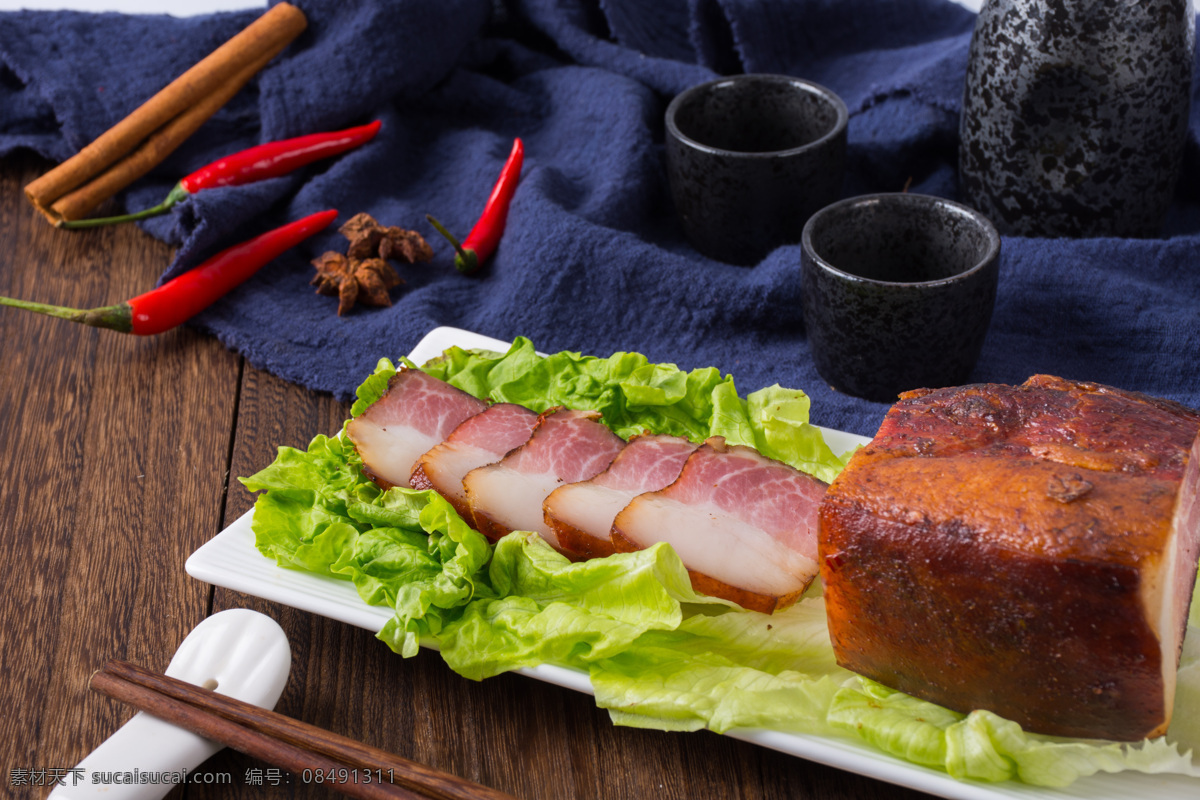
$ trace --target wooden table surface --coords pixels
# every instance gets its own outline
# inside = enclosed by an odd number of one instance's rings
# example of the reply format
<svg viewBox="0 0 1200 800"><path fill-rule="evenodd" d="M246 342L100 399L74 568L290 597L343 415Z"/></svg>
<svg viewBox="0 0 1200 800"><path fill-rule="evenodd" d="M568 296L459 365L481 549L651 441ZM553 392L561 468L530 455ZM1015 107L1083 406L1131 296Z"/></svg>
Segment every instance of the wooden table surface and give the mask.
<svg viewBox="0 0 1200 800"><path fill-rule="evenodd" d="M109 659L121 658L162 671L187 633L205 617L223 609L245 607L270 615L285 629L293 652L292 672L277 711L530 800L557 798L914 798L927 796L707 732L678 734L614 727L588 696L513 674L476 682L457 676L432 651L404 660L364 630L196 581L183 571L186 557L253 505L253 498L236 480L270 463L278 445L303 446L316 434L338 431L349 406L261 372L214 339L186 329L141 339L0 307L0 570L0 797L44 797L55 770L68 770L133 714L131 709L88 690L89 675ZM56 231L27 204L20 188L48 166L37 158L19 156L0 161L0 294L77 307L110 305L149 289L170 259L172 250L133 226L77 232ZM169 795L188 798L330 797L334 792L239 754L224 750L200 768L224 785L187 785Z"/></svg>

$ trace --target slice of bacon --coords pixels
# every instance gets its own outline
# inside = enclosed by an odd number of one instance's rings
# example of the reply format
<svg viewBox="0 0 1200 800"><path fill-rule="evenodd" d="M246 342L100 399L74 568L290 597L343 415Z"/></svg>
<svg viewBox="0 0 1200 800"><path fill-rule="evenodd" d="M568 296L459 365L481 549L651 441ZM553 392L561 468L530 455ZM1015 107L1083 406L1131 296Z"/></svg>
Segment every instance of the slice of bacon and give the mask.
<svg viewBox="0 0 1200 800"><path fill-rule="evenodd" d="M667 435L640 435L632 438L607 469L592 479L562 486L551 493L543 504L545 523L555 532L562 549L581 559L611 555L615 551L610 540L610 533L615 516L637 495L665 488L678 477L687 459L699 446L685 438Z"/></svg>
<svg viewBox="0 0 1200 800"><path fill-rule="evenodd" d="M637 496L615 518L610 538L618 551L636 551L664 541L670 543L688 569L696 591L734 601L745 608L770 613L793 604L817 576L817 510L827 487L823 482L745 446L726 444L722 437L712 437L689 457L676 481L663 490Z"/></svg>
<svg viewBox="0 0 1200 800"><path fill-rule="evenodd" d="M473 469L500 461L507 453L525 443L529 438L538 420L538 414L522 406L510 403L496 403L480 413L470 417L453 430L445 440L420 457L412 473L410 484L414 489L433 489L446 499L469 524L473 522L462 479Z"/></svg>
<svg viewBox="0 0 1200 800"><path fill-rule="evenodd" d="M545 522L542 507L544 499L559 486L591 478L606 469L626 443L600 422L600 414L595 411L552 408L540 415L536 427L527 442L514 450L497 463L475 469L467 474L463 482L476 529L494 541L515 530L538 532L555 549L560 548L558 538Z"/></svg>
<svg viewBox="0 0 1200 800"><path fill-rule="evenodd" d="M488 404L453 386L416 369L401 368L391 379L384 394L347 425L346 432L363 461L363 472L381 488L388 489L394 486L408 486L416 462L422 455L441 442L466 419L483 411Z"/></svg>

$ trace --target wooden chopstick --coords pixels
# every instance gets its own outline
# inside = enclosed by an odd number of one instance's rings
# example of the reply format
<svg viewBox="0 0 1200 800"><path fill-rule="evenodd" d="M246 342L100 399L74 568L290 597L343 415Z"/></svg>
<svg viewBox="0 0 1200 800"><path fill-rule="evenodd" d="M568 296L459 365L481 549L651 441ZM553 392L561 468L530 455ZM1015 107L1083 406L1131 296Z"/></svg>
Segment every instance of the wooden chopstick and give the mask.
<svg viewBox="0 0 1200 800"><path fill-rule="evenodd" d="M516 800L512 796L277 713L126 662L112 660L90 678L92 689L243 753L296 773L320 769L327 777L347 769L384 776L384 782L323 782L326 786L347 795L372 800L394 798L410 800Z"/></svg>

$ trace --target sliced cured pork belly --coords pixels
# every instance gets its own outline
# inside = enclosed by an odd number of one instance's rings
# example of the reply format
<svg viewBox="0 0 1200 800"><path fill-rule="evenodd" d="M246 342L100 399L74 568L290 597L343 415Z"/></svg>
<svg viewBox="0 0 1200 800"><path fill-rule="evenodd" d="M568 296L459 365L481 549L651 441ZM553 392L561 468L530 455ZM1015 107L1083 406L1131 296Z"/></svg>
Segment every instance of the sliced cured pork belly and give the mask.
<svg viewBox="0 0 1200 800"><path fill-rule="evenodd" d="M362 459L364 473L384 489L396 486L408 486L416 462L423 454L442 441L466 419L483 411L488 404L453 386L416 369L401 368L391 379L384 394L361 414L346 425L346 432Z"/></svg>
<svg viewBox="0 0 1200 800"><path fill-rule="evenodd" d="M557 536L545 523L542 504L546 497L561 485L589 479L606 469L626 443L599 421L600 413L593 411L550 409L541 415L529 440L497 463L471 470L463 480L475 527L494 541L515 530L538 532L554 548L560 548Z"/></svg>
<svg viewBox="0 0 1200 800"><path fill-rule="evenodd" d="M609 537L615 516L637 495L666 487L678 477L686 460L699 447L685 438L666 435L642 435L633 437L606 470L592 479L562 486L551 493L543 505L546 524L554 531L563 550L580 558L603 557L615 552Z"/></svg>
<svg viewBox="0 0 1200 800"><path fill-rule="evenodd" d="M817 575L817 510L827 484L780 462L767 458L749 446L729 445L720 437L712 437L689 457L677 479L665 489L635 497L615 518L610 536L617 551L644 549L662 540L671 544L690 573L695 590L737 602L745 608L770 613L794 603Z"/></svg>
<svg viewBox="0 0 1200 800"><path fill-rule="evenodd" d="M522 406L509 403L496 403L480 413L470 417L453 430L445 440L420 457L412 473L410 484L414 489L434 489L454 506L459 515L470 523L472 519L463 482L467 473L476 468L500 461L508 452L520 446L528 440L538 420L538 414Z"/></svg>
<svg viewBox="0 0 1200 800"><path fill-rule="evenodd" d="M840 664L884 684L962 712L987 708L1037 733L1130 741L1163 734L1170 720L1179 657L1200 547L1200 442L1200 414L1173 403L1094 384L1036 375L1021 386L981 385L908 392L890 409L872 443L857 452L830 488L820 512L821 567L831 639Z"/></svg>

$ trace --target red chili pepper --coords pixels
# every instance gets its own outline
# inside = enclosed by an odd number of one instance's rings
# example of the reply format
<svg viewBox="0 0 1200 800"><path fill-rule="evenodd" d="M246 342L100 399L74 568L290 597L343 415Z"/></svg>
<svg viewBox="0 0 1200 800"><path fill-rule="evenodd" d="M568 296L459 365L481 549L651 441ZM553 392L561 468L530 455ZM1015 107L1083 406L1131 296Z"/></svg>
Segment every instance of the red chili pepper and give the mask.
<svg viewBox="0 0 1200 800"><path fill-rule="evenodd" d="M84 310L43 304L0 296L0 304L24 309L88 325L141 335L157 334L175 327L203 310L249 278L262 267L292 247L328 226L337 216L337 210L326 210L303 218L222 251L191 270L143 294L117 305Z"/></svg>
<svg viewBox="0 0 1200 800"><path fill-rule="evenodd" d="M518 183L523 162L524 147L521 139L517 138L482 213L481 217L465 239L460 243L438 220L427 214L427 219L456 249L455 265L459 271L469 274L479 269L495 252L505 228L509 207Z"/></svg>
<svg viewBox="0 0 1200 800"><path fill-rule="evenodd" d="M148 218L166 213L175 205L200 190L225 186L236 186L285 175L315 161L336 156L370 141L381 127L381 121L377 120L369 124L340 131L314 134L266 143L226 156L199 169L179 181L172 189L162 203L143 211L117 216L57 222L58 227L72 229L96 227Z"/></svg>

